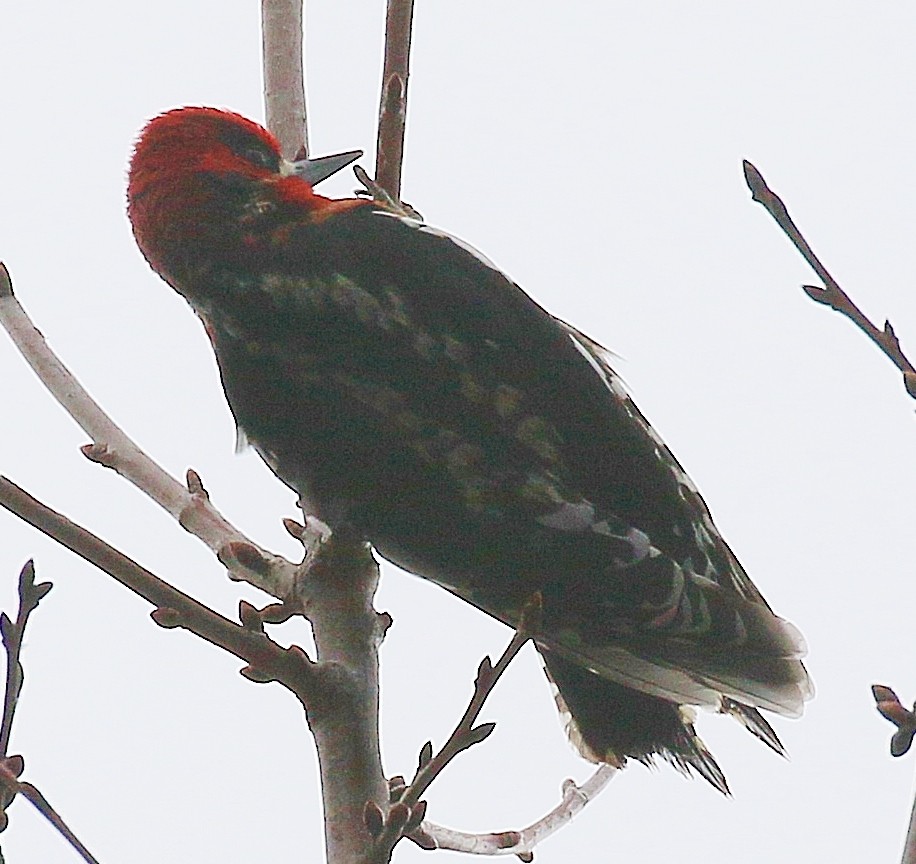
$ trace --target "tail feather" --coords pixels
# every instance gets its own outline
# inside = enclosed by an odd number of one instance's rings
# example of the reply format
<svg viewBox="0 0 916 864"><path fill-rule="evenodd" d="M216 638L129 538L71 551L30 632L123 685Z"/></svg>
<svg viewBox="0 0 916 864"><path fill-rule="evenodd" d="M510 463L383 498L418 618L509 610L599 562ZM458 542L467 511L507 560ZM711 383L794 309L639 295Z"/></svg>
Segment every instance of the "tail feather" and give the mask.
<svg viewBox="0 0 916 864"><path fill-rule="evenodd" d="M712 755L695 732L691 710L666 700L640 692L604 678L540 645L548 676L557 689L556 700L561 713L568 718L567 728L571 741L583 757L593 762L604 762L623 766L630 757L650 766L658 755L686 775L692 770L725 795L729 794L726 778Z"/></svg>
<svg viewBox="0 0 916 864"><path fill-rule="evenodd" d="M721 711L732 716L742 724L748 731L781 756L786 757L788 753L773 729L757 709L723 696Z"/></svg>

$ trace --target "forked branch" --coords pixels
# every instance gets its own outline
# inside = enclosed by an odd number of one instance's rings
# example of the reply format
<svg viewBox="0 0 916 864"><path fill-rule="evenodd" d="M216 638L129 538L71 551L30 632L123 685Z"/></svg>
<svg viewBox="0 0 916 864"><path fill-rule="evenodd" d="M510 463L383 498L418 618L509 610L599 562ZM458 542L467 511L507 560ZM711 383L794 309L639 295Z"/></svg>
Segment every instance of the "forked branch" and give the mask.
<svg viewBox="0 0 916 864"><path fill-rule="evenodd" d="M824 283L824 287L804 284L803 289L810 298L839 312L853 322L881 349L903 374L904 386L911 397L916 398L916 369L902 351L898 338L889 320L885 321L883 329L877 328L859 308L839 285L819 259L790 216L785 204L779 196L769 188L759 170L746 159L743 163L745 179L755 201L762 204L818 276Z"/></svg>
<svg viewBox="0 0 916 864"><path fill-rule="evenodd" d="M196 472L189 471L185 487L161 468L124 433L93 399L50 348L15 296L10 275L4 264L0 261L0 323L10 335L22 355L50 393L90 437L93 443L82 448L83 454L92 461L114 470L147 495L175 518L183 528L198 537L217 554L235 579L246 581L279 598L286 598L292 589L297 565L259 547L226 520L212 504Z"/></svg>
<svg viewBox="0 0 916 864"><path fill-rule="evenodd" d="M99 864L34 784L19 781L26 765L21 755L8 755L12 724L24 680L21 654L26 626L31 615L53 586L50 582L36 583L34 563L30 560L21 569L18 582L19 604L15 622L4 612L0 614L0 632L7 659L7 670L2 724L0 724L0 831L5 830L8 823L7 808L16 796L21 794L51 823L87 864Z"/></svg>
<svg viewBox="0 0 916 864"><path fill-rule="evenodd" d="M524 607L515 635L494 666L487 655L479 665L472 696L465 711L448 739L439 751L434 754L431 742L427 742L420 751L417 770L408 786L402 777L392 778L390 792L391 806L386 817L371 803L367 805L365 816L367 826L376 841L366 864L382 864L390 859L391 852L400 839L419 831L426 808L422 795L445 768L458 754L486 739L494 730L496 723L475 724L488 697L505 671L527 641L536 634L540 626L542 611L542 597L536 592Z"/></svg>

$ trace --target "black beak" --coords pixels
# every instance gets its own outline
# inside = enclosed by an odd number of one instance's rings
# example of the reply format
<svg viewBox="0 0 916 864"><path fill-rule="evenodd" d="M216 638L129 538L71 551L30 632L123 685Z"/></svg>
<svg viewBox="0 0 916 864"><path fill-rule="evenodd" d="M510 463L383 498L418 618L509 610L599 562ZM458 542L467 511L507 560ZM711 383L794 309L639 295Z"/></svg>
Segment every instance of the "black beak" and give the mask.
<svg viewBox="0 0 916 864"><path fill-rule="evenodd" d="M300 160L292 163L293 173L303 179L311 185L314 186L341 170L362 156L364 151L356 150L317 158Z"/></svg>

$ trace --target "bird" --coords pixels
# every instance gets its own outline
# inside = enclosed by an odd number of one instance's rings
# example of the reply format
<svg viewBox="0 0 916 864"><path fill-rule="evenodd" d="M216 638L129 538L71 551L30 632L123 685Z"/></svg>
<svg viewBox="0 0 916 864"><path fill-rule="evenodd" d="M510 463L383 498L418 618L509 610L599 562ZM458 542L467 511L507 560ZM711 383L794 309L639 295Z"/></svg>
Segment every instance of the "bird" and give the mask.
<svg viewBox="0 0 916 864"><path fill-rule="evenodd" d="M803 664L804 642L796 628L773 612L719 532L695 484L635 404L606 350L589 336L546 311L476 248L392 204L359 196L336 199L317 194L315 185L358 157L358 152L290 162L268 130L238 114L207 106L169 110L149 121L138 137L130 163L126 204L136 243L152 269L187 301L205 325L235 424L278 477L298 494L302 506L333 530L355 532L387 560L434 583L507 625L517 626L527 601L539 595L543 614L534 640L574 746L587 760L623 767L630 759L649 765L659 757L686 775L694 772L728 795L726 777L695 729L697 707L731 715L778 754L785 750L761 710L799 717L814 688Z"/></svg>

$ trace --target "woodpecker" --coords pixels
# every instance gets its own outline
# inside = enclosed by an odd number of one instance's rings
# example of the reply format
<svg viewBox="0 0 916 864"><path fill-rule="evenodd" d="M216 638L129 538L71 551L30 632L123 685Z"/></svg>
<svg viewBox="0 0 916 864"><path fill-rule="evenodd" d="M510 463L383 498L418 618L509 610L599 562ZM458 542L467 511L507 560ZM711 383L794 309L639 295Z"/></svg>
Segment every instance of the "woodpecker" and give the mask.
<svg viewBox="0 0 916 864"><path fill-rule="evenodd" d="M796 717L813 690L801 658L804 643L795 628L775 615L719 533L697 488L634 403L600 344L542 309L488 259L460 240L388 205L363 198L330 199L314 192L314 185L359 154L288 163L271 133L235 113L189 106L159 115L142 130L129 168L128 213L139 248L153 269L188 301L206 326L235 422L278 477L298 493L305 508L332 528L359 532L382 557L430 580L511 627L535 591L543 598L543 618L536 641L575 746L589 760L622 766L630 758L649 764L658 755L687 775L691 769L726 794L726 778L694 729L694 706L731 714L779 754L784 748L758 708Z"/></svg>

